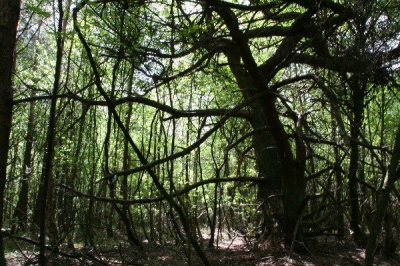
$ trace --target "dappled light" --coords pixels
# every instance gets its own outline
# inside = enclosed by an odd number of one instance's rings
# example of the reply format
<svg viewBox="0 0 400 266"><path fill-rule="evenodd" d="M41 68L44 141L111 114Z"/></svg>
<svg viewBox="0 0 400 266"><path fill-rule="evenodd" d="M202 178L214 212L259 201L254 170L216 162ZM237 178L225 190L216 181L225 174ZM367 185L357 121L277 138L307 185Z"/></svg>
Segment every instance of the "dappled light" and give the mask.
<svg viewBox="0 0 400 266"><path fill-rule="evenodd" d="M37 1L3 0L0 5L0 211L0 265L342 265L400 265L399 243L400 109L399 61L400 57L400 7L395 1L279 0L274 1L254 0L249 1L113 0L83 1L77 0Z"/></svg>

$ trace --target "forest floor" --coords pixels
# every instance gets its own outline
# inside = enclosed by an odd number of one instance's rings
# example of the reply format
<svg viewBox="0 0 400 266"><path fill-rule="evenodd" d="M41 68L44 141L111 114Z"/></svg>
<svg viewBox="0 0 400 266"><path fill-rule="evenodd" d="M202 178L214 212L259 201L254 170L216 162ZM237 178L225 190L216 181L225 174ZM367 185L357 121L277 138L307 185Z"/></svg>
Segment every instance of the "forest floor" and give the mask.
<svg viewBox="0 0 400 266"><path fill-rule="evenodd" d="M351 265L363 265L365 250L357 248L355 244L350 240L343 240L339 241L335 238L331 237L321 237L313 239L309 243L307 252L301 253L295 253L289 258L289 251L266 248L263 249L255 247L254 242L250 243L246 238L241 237L237 237L233 239L219 239L218 248L208 249L204 249L206 254L212 265L229 266L246 266L255 265L260 266L275 265L279 266L288 265L300 265L315 266L336 265L340 266ZM164 266L203 265L193 249L189 251L191 255L189 260L187 255L188 249L182 246L172 245L158 245L146 243L142 249L119 245L108 245L100 246L95 249L76 248L75 253L70 250L60 248L60 252L64 252L70 254L74 254L78 259L69 258L59 255L55 255L51 256L49 265L123 265ZM11 249L7 254L7 265L19 266L20 265L35 265L37 261L37 256L38 248L33 249L24 248L22 243L9 239L16 245L13 253ZM375 258L375 265L382 266L393 266L400 265L400 254L398 251L395 257L390 258L378 252Z"/></svg>

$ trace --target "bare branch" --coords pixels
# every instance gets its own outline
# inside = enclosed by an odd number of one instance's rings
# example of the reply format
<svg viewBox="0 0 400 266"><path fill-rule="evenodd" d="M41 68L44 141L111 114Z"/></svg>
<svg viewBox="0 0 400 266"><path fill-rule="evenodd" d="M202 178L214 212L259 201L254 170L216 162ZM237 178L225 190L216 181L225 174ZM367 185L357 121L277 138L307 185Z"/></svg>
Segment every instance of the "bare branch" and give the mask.
<svg viewBox="0 0 400 266"><path fill-rule="evenodd" d="M266 183L266 179L255 177L227 177L225 178L216 178L204 180L187 186L183 189L169 195L171 197L176 197L188 193L192 190L201 186L214 183L235 182L247 182ZM105 197L94 196L83 193L63 184L59 183L58 185L72 192L78 196L93 199L99 201L112 203L127 204L138 204L153 203L162 201L167 199L166 195L153 198L141 199L126 200L105 198Z"/></svg>

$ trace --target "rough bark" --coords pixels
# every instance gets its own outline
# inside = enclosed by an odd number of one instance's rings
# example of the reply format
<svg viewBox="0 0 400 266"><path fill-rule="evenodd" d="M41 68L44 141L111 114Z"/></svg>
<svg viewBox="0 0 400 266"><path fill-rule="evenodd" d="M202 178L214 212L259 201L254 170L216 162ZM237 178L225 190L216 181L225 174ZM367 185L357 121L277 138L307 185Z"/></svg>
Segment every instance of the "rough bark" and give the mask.
<svg viewBox="0 0 400 266"><path fill-rule="evenodd" d="M8 153L9 147L9 138L11 129L12 113L13 102L12 99L13 95L12 84L12 73L15 61L15 56L14 52L16 43L16 36L20 10L20 0L5 0L0 2L0 86L0 228L2 228L3 223L4 193L6 182ZM0 266L7 264L4 256L4 249L3 236L0 229Z"/></svg>
<svg viewBox="0 0 400 266"><path fill-rule="evenodd" d="M253 144L256 156L256 160L259 176L267 180L266 184L259 185L258 198L263 202L261 206L263 213L263 220L261 227L263 238L270 237L274 240L279 241L281 231L282 223L284 219L283 215L282 197L277 195L282 195L282 178L281 174L282 168L278 153L277 146L268 126L268 122L264 114L261 103L257 101L253 103L249 106L251 110L250 118L250 122L254 130L261 131L253 136ZM249 78L240 67L236 67L240 59L236 58L234 54L229 54L228 57L231 64L231 70L234 74L237 82L242 91L245 98L251 98L254 94L254 86Z"/></svg>
<svg viewBox="0 0 400 266"><path fill-rule="evenodd" d="M278 160L274 160L272 167L268 165L266 171L272 173L273 169L280 169L279 174L272 174L278 180L273 180L273 185L277 188L282 187L282 196L283 218L279 226L286 244L291 244L294 236L293 234L299 217L301 205L305 195L306 182L304 176L304 162L300 157L295 159L286 133L282 123L279 118L279 114L275 106L275 95L269 92L267 85L267 78L270 79L277 73L277 69L281 63L285 61L300 40L302 36L288 37L284 39L274 55L269 58L262 66L258 67L254 59L248 43L242 31L240 30L238 21L234 13L229 9L223 6L217 1L206 1L214 6L216 11L223 20L229 30L233 40L237 55L232 54L228 55L228 60L235 60L234 64L230 64L232 68L240 68L240 63L242 60L244 66L241 70L237 69L237 73L240 71L246 74L234 74L242 90L244 97L248 96L248 93L260 93L259 100L255 103L260 107L253 110L256 117L262 115L268 129L269 135L266 139L268 142L266 147L260 147L261 150L270 147L276 147L276 151L266 152L259 150L257 155L259 156L263 153L270 158L259 158L261 165L269 163L272 156L278 156ZM293 23L292 29L297 30L305 25L314 13L314 10L309 10ZM303 156L303 151L297 150L295 154ZM274 206L275 211L279 212L278 206ZM279 164L286 166L281 168ZM300 150L302 146L297 145ZM300 144L301 140L296 143Z"/></svg>

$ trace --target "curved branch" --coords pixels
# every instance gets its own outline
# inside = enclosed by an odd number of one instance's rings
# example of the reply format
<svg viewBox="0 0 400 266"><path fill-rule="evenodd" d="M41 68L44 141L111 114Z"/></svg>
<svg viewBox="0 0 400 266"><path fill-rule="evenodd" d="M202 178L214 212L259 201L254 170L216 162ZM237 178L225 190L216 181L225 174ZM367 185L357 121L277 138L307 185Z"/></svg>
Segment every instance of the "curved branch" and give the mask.
<svg viewBox="0 0 400 266"><path fill-rule="evenodd" d="M188 154L192 151L197 148L206 140L217 130L230 118L236 113L253 102L257 100L261 97L267 95L272 95L268 92L260 93L244 101L236 107L230 110L222 116L218 122L214 126L195 142L181 151L164 158L150 162L145 163L141 166L136 168L123 171L116 172L108 175L103 178L97 182L104 180L113 178L116 173L119 176L123 175L127 175L142 171L147 171L152 168L158 165L184 156Z"/></svg>
<svg viewBox="0 0 400 266"><path fill-rule="evenodd" d="M146 105L173 115L168 119L186 117L195 117L218 116L222 116L231 110L229 109L206 109L190 110L184 111L173 108L168 105L140 96L131 96L127 97L121 98L114 100L115 107L116 106L126 103L138 103ZM90 106L108 106L107 102L103 100L93 100L87 99L73 94L67 93L57 95L56 98L68 98L76 100ZM51 95L47 95L45 96L38 96L15 100L13 102L14 106L23 103L41 100L50 100L54 97ZM238 111L231 116L233 117L248 118L248 113L245 111Z"/></svg>
<svg viewBox="0 0 400 266"><path fill-rule="evenodd" d="M187 186L183 189L179 191L169 194L169 197L176 197L188 193L192 190L201 186L214 183L233 182L246 182L267 183L266 179L255 177L229 177L225 178L216 178L204 180ZM113 199L102 197L94 196L77 191L70 187L63 184L59 183L59 186L68 190L79 196L92 199L99 201L112 203L125 204L142 204L159 202L167 199L166 195L153 198L141 199L125 200L117 199Z"/></svg>

